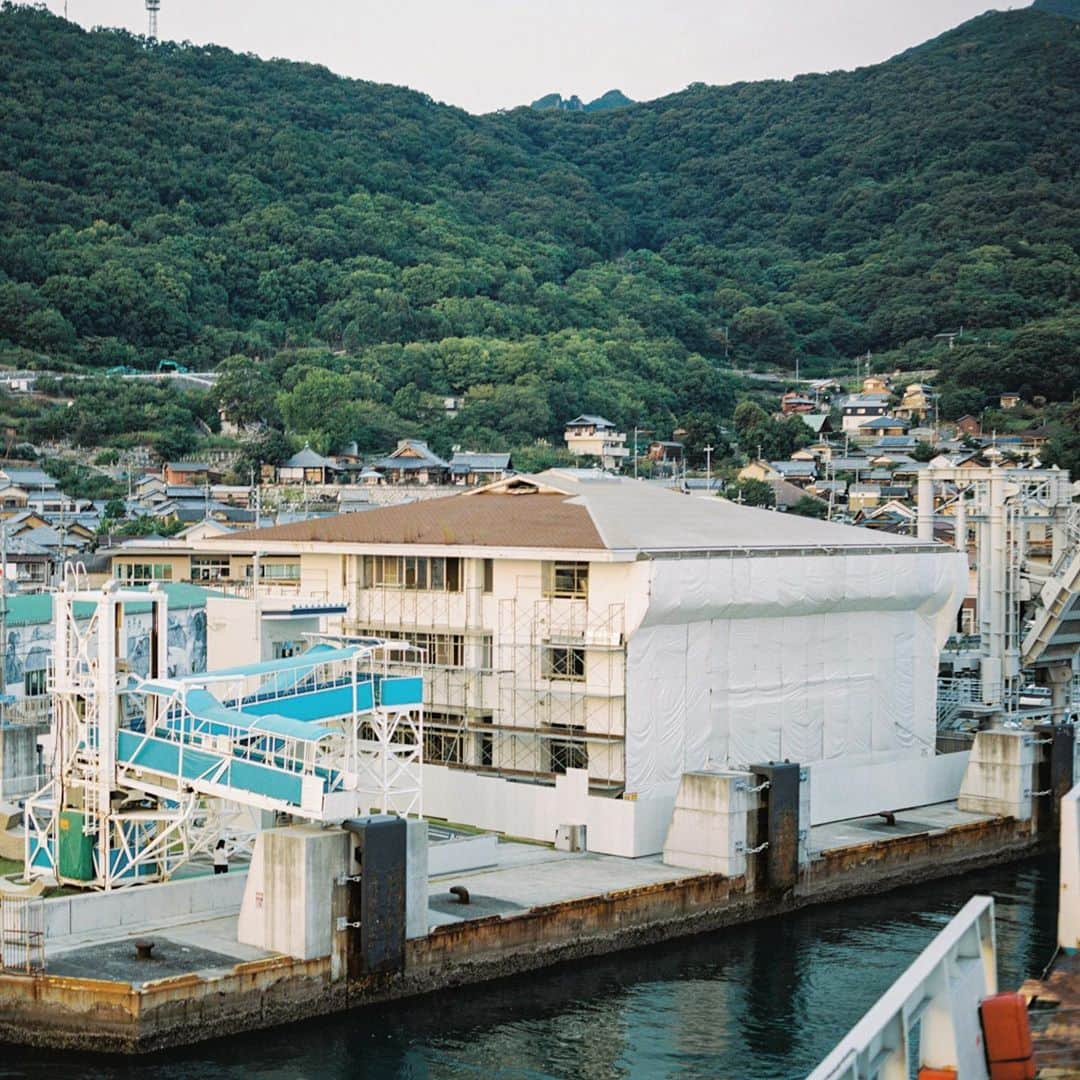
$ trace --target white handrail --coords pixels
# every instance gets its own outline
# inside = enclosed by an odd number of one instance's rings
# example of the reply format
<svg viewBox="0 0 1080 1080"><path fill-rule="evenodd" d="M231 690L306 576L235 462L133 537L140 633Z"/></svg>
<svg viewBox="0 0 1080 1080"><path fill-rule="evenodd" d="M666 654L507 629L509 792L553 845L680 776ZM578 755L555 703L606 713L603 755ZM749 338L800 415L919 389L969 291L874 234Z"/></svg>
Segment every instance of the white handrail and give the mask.
<svg viewBox="0 0 1080 1080"><path fill-rule="evenodd" d="M978 1012L980 1001L997 990L993 898L977 896L971 899L811 1074L807 1080L905 1080L921 1067L954 1068L964 1080L988 1080Z"/></svg>

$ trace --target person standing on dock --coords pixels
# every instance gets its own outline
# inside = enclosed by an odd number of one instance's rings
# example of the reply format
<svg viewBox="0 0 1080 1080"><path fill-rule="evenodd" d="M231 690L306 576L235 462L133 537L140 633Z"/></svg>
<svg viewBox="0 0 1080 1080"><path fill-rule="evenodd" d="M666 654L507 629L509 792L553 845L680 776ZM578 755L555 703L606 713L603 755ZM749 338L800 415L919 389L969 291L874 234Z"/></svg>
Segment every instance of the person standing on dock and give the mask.
<svg viewBox="0 0 1080 1080"><path fill-rule="evenodd" d="M224 874L228 872L228 856L224 839L219 839L213 853L214 875Z"/></svg>

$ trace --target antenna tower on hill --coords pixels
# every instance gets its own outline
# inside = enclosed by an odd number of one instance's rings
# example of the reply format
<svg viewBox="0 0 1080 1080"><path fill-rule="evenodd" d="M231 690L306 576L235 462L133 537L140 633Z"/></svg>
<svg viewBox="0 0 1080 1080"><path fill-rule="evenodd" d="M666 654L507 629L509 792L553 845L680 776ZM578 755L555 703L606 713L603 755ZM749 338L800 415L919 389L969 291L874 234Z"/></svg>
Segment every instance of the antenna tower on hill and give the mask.
<svg viewBox="0 0 1080 1080"><path fill-rule="evenodd" d="M148 38L152 41L156 41L158 36L157 21L160 8L160 0L145 0L145 4L148 15Z"/></svg>

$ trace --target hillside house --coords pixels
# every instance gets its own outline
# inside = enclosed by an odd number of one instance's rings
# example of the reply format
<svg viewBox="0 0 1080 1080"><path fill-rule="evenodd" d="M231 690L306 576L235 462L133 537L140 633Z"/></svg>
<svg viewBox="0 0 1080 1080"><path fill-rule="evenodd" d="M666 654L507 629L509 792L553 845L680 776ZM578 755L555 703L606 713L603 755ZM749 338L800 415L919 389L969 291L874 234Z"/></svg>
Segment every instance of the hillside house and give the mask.
<svg viewBox="0 0 1080 1080"><path fill-rule="evenodd" d="M597 457L604 469L614 469L628 457L630 452L626 445L626 434L615 430L615 425L602 416L584 414L568 422L565 427L564 438L571 454L580 457Z"/></svg>
<svg viewBox="0 0 1080 1080"><path fill-rule="evenodd" d="M906 387L900 404L893 410L896 416L904 418L913 423L921 423L933 412L934 404L934 392L929 385L922 383L912 383Z"/></svg>
<svg viewBox="0 0 1080 1080"><path fill-rule="evenodd" d="M337 467L330 459L323 457L306 445L303 449L295 454L277 468L277 483L284 485L329 485L335 482L337 474Z"/></svg>
<svg viewBox="0 0 1080 1080"><path fill-rule="evenodd" d="M456 451L449 461L450 481L457 486L476 486L505 479L513 473L511 457L509 452L489 453L464 452Z"/></svg>
<svg viewBox="0 0 1080 1080"><path fill-rule="evenodd" d="M842 431L852 434L857 434L861 426L870 420L888 414L890 398L888 394L860 394L850 396L841 403Z"/></svg>
<svg viewBox="0 0 1080 1080"><path fill-rule="evenodd" d="M858 426L855 437L862 439L867 438L877 439L889 436L903 436L907 434L910 426L907 420L886 414L882 414L865 421Z"/></svg>
<svg viewBox="0 0 1080 1080"><path fill-rule="evenodd" d="M399 441L395 450L389 455L375 462L372 467L379 472L388 484L429 486L449 483L450 464L431 451L426 442L415 439L404 439Z"/></svg>
<svg viewBox="0 0 1080 1080"><path fill-rule="evenodd" d="M816 402L797 391L788 391L781 396L781 412L783 416L814 413L817 409Z"/></svg>
<svg viewBox="0 0 1080 1080"><path fill-rule="evenodd" d="M194 486L205 485L220 479L220 475L214 472L209 464L204 462L166 462L162 468L162 478L166 486Z"/></svg>

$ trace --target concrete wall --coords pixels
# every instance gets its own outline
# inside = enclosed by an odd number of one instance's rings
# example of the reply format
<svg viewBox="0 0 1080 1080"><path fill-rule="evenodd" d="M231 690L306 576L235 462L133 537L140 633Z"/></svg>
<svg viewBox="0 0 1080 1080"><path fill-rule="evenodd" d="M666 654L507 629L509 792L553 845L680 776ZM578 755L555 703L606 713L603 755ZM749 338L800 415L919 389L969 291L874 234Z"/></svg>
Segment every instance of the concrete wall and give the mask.
<svg viewBox="0 0 1080 1080"><path fill-rule="evenodd" d="M954 800L959 794L971 752L961 752L930 757L870 763L845 760L816 762L810 766L810 812L812 825Z"/></svg>
<svg viewBox="0 0 1080 1080"><path fill-rule="evenodd" d="M462 836L429 844L428 849L428 877L460 873L495 866L497 862L498 838L490 833L472 836Z"/></svg>
<svg viewBox="0 0 1080 1080"><path fill-rule="evenodd" d="M346 872L349 864L348 834L338 829L323 829L313 826L292 826L262 831L257 838L240 912L237 937L240 942L306 960L330 955L333 939L333 885L338 876Z"/></svg>
<svg viewBox="0 0 1080 1080"><path fill-rule="evenodd" d="M31 794L40 788L43 779L38 766L37 738L49 730L49 724L15 724L7 723L0 726L0 800L10 801Z"/></svg>
<svg viewBox="0 0 1080 1080"><path fill-rule="evenodd" d="M258 649L257 620L255 602L247 599L224 597L208 597L206 609L207 633L207 667L211 670L236 666L255 662Z"/></svg>
<svg viewBox="0 0 1080 1080"><path fill-rule="evenodd" d="M1033 816L1032 792L1035 788L1036 769L1038 758L1035 733L1015 730L991 730L977 732L958 801L959 809L970 812L1004 816L1028 822Z"/></svg>
<svg viewBox="0 0 1080 1080"><path fill-rule="evenodd" d="M234 913L239 910L247 874L231 872L225 875L186 878L165 883L142 885L110 892L86 893L49 899L44 902L46 939L50 940L92 933L96 930L111 932L120 927L136 928L147 925L159 925L170 920L202 915L207 918Z"/></svg>
<svg viewBox="0 0 1080 1080"><path fill-rule="evenodd" d="M554 786L518 783L440 766L424 765L424 814L520 837L553 843L558 824L585 824L588 851L630 857L657 854L662 850L672 810L674 798L623 800L589 795L587 772L573 769L558 777Z"/></svg>

